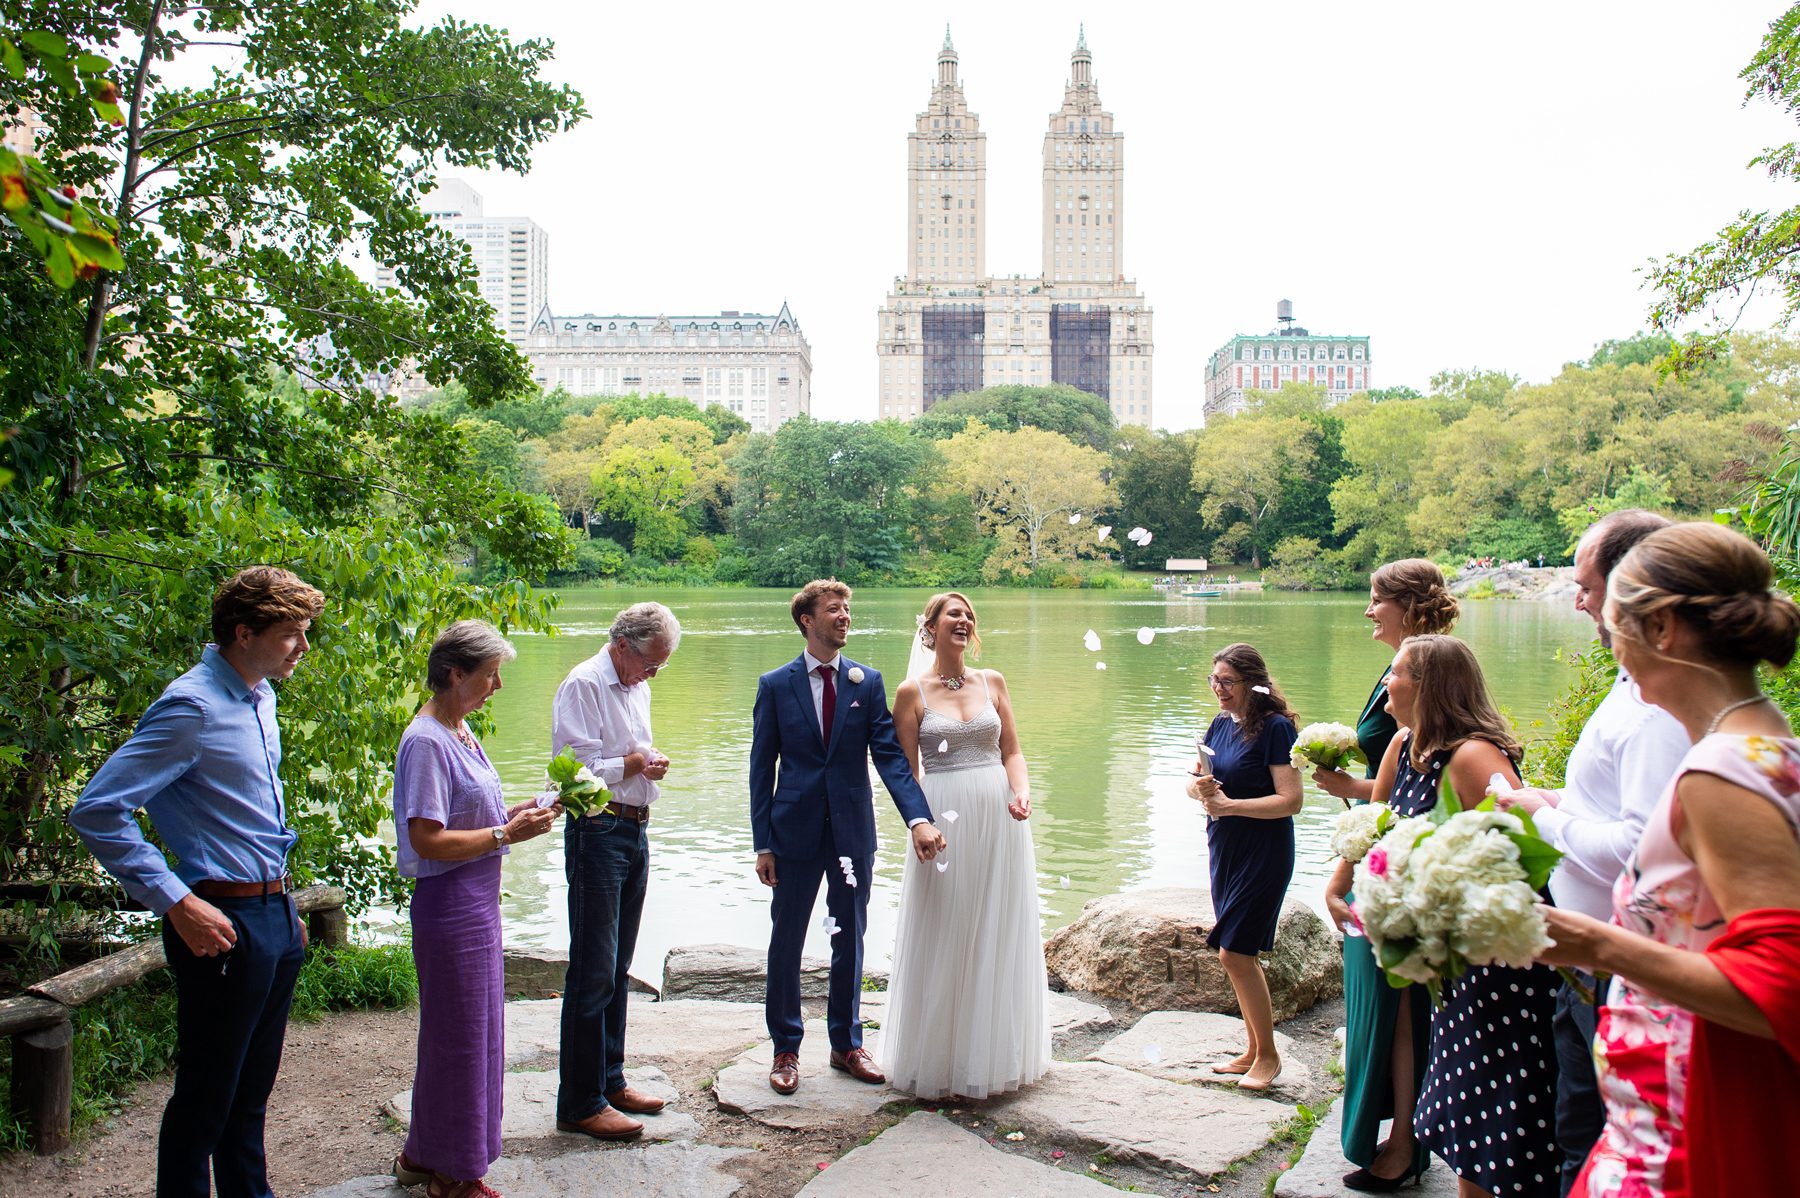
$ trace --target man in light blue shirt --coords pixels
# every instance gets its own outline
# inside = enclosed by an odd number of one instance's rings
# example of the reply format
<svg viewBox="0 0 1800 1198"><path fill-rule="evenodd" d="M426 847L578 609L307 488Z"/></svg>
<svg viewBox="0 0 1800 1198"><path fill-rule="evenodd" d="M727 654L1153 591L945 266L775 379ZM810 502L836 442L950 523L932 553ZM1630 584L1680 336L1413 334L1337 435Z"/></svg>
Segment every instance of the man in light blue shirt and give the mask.
<svg viewBox="0 0 1800 1198"><path fill-rule="evenodd" d="M284 569L251 566L222 583L213 600L214 644L150 706L128 741L96 772L68 817L76 832L131 896L162 917L165 952L178 989L177 1077L162 1123L158 1153L157 1198L207 1198L215 1184L219 1198L268 1197L263 1135L266 1102L277 1073L292 992L304 954L304 933L290 898L286 859L298 836L288 825L279 774L281 751L272 679L287 679L309 647L306 631L323 606L323 594ZM146 811L176 864L146 840L133 813Z"/></svg>

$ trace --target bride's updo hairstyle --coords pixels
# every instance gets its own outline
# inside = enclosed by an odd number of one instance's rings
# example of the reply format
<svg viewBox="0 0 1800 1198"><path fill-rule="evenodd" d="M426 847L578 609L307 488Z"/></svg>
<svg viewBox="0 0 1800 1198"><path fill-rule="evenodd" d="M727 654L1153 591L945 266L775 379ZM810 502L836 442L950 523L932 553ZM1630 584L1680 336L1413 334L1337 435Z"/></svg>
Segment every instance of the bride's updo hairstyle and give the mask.
<svg viewBox="0 0 1800 1198"><path fill-rule="evenodd" d="M921 618L919 639L927 649L936 649L935 626L944 609L952 599L960 600L969 610L971 627L966 654L971 659L979 656L980 644L976 614L972 602L962 593L953 591L933 595L927 603Z"/></svg>
<svg viewBox="0 0 1800 1198"><path fill-rule="evenodd" d="M1378 599L1396 603L1403 613L1404 631L1407 636L1448 633L1459 617L1459 603L1449 590L1445 575L1437 564L1427 559L1412 558L1386 563L1371 574L1371 590Z"/></svg>
<svg viewBox="0 0 1800 1198"><path fill-rule="evenodd" d="M1712 522L1674 524L1644 538L1620 562L1609 577L1605 616L1613 633L1645 644L1642 623L1654 613L1668 610L1699 633L1703 654L1724 665L1751 667L1763 661L1782 669L1794 658L1800 634L1800 606L1774 587L1774 572L1766 554L1745 536Z"/></svg>

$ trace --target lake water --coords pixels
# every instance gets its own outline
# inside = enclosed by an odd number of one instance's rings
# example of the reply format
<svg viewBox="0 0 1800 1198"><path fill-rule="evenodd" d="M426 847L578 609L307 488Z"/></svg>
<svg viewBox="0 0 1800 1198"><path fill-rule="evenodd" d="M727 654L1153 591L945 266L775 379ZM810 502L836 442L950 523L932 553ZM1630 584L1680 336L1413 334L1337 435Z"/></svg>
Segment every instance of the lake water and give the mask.
<svg viewBox="0 0 1800 1198"><path fill-rule="evenodd" d="M1240 639L1260 648L1302 721L1354 721L1389 654L1371 638L1359 596L1248 593L1207 600L1141 592L974 590L985 651L980 662L1007 675L1033 786L1033 827L1045 934L1071 921L1090 898L1134 887L1206 883L1204 814L1183 792L1195 731L1217 712L1205 681L1213 651ZM549 712L555 689L570 667L599 650L615 611L650 597L670 604L684 624L683 640L669 667L651 682L656 745L673 759L650 825L652 872L634 972L655 981L669 947L694 943L767 944L770 898L754 877L745 776L756 678L798 654L803 645L787 613L788 590L571 590L559 592L558 636L521 636L492 707L498 729L485 741L512 801L538 791L549 754ZM1555 654L1591 643L1593 623L1562 604L1490 600L1466 603L1459 631L1479 655L1498 700L1527 737L1571 675ZM561 827L548 836L515 847L505 869L503 912L508 946L560 950L568 944ZM929 591L858 590L848 655L882 670L892 692L905 668L914 619ZM892 944L904 828L884 790L876 786L880 836L866 947L870 963L885 964ZM1298 826L1299 854L1293 893L1316 907L1331 861L1327 842L1340 802L1310 786ZM830 951L816 916L808 953ZM954 856L954 826L945 830L955 868L981 868ZM1083 648L1088 628L1103 639L1100 653ZM1136 638L1145 626L1156 634L1147 647Z"/></svg>

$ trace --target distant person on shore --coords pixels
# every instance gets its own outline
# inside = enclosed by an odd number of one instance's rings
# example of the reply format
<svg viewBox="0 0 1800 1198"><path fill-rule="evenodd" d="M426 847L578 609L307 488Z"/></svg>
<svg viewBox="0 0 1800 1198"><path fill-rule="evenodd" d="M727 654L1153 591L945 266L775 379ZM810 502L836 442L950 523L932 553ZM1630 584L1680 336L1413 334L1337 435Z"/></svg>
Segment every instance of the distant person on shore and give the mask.
<svg viewBox="0 0 1800 1198"><path fill-rule="evenodd" d="M216 1183L219 1198L266 1198L269 1194L264 1146L265 1105L277 1075L294 985L304 958L305 932L291 899L286 860L298 837L288 825L280 776L281 748L273 680L287 680L310 647L306 633L325 605L322 593L286 570L260 565L239 571L218 587L212 602L212 636L197 665L170 683L140 719L130 739L94 774L68 819L92 852L133 898L163 919L162 941L177 993L177 1070L158 1141L157 1198L207 1198ZM144 836L133 817L146 810L175 866Z"/></svg>
<svg viewBox="0 0 1800 1198"><path fill-rule="evenodd" d="M428 1184L428 1198L497 1198L482 1180L501 1152L504 1085L504 987L500 911L501 860L511 845L549 832L560 807L538 808L535 798L506 807L500 778L464 720L501 688L500 669L516 652L493 627L477 619L455 623L436 638L428 656L426 683L432 693L401 736L395 768L393 802L398 872L418 880L410 907L413 953L419 981L419 1024L416 1072L406 1144L392 1166L401 1185Z"/></svg>
<svg viewBox="0 0 1800 1198"><path fill-rule="evenodd" d="M912 847L921 862L931 862L946 846L899 742L880 673L843 655L851 625L851 589L835 578L811 581L790 600L789 614L806 642L802 655L758 678L748 774L750 815L757 878L771 889L771 936L766 975L765 1016L774 1051L769 1084L779 1094L792 1094L800 1083L799 1052L804 1030L800 988L801 954L821 880L826 884L826 910L838 930L832 937L827 1016L831 1066L871 1085L887 1080L863 1045L860 1006L864 939L876 841L869 768L871 760L910 829Z"/></svg>
<svg viewBox="0 0 1800 1198"><path fill-rule="evenodd" d="M1673 714L1693 742L1650 817L1615 890L1610 924L1559 906L1547 912L1553 946L1544 961L1611 976L1594 1047L1608 1121L1573 1190L1583 1198L1720 1198L1794 1193L1794 1130L1800 1122L1800 746L1783 711L1758 688L1757 665L1788 666L1800 637L1800 608L1778 589L1769 558L1745 537L1708 521L1663 528L1640 541L1611 572L1604 614L1617 658L1647 700Z"/></svg>
<svg viewBox="0 0 1800 1198"><path fill-rule="evenodd" d="M642 1134L644 1124L630 1115L657 1113L665 1103L628 1085L624 1071L629 976L646 893L649 865L647 823L671 760L653 747L649 680L666 668L681 639L681 624L665 605L644 601L620 611L612 623L605 648L573 668L555 693L552 717L552 755L568 749L611 790L611 801L581 817L571 812L565 826L564 863L568 889L570 957L562 999L557 1128L606 1140L629 1140Z"/></svg>
<svg viewBox="0 0 1800 1198"><path fill-rule="evenodd" d="M1427 1158L1415 1148L1412 1111L1425 1073L1430 1004L1421 986L1397 990L1388 985L1365 937L1346 931L1342 940L1345 992L1345 1089L1341 1141L1345 1159L1360 1167L1343 1180L1350 1189L1378 1191L1423 1169ZM1364 615L1373 624L1372 637L1395 654L1409 635L1449 633L1461 610L1440 568L1428 559L1406 559L1382 565L1370 576L1370 601ZM1388 702L1392 655L1355 724L1358 744L1369 762L1365 778L1358 779L1343 771L1316 769L1311 778L1320 788L1349 804L1391 800L1376 778L1399 726ZM1325 903L1334 923L1341 929L1353 928L1350 864L1340 861L1326 888ZM1381 1122L1393 1120L1388 1139L1378 1144Z"/></svg>
<svg viewBox="0 0 1800 1198"><path fill-rule="evenodd" d="M1206 809L1210 883L1215 922L1206 945L1217 950L1244 1019L1248 1043L1245 1053L1213 1067L1213 1073L1241 1075L1240 1089L1266 1091L1283 1067L1273 1037L1272 999L1258 955L1270 951L1295 864L1294 816L1303 806L1299 771L1290 762L1297 735L1297 717L1272 679L1262 655L1251 645L1239 643L1222 648L1214 657L1208 682L1221 709L1203 736L1210 758L1204 752L1187 791Z"/></svg>
<svg viewBox="0 0 1800 1198"><path fill-rule="evenodd" d="M1541 833L1565 855L1551 876L1549 887L1556 906L1603 920L1611 917L1613 889L1666 786L1689 747L1688 733L1671 714L1646 702L1622 668L1610 690L1586 723L1568 759L1561 790L1525 788L1497 797L1498 807L1529 811ZM1566 1196L1605 1123L1593 1056L1597 1009L1566 982L1557 995L1554 1028L1559 1067L1556 1119L1557 1139L1563 1154L1563 1192ZM1603 646L1613 647L1603 614L1608 577L1634 545L1671 522L1655 513L1631 508L1604 516L1584 533L1575 551L1576 608L1595 620ZM1590 974L1577 979L1592 994L1595 979Z"/></svg>

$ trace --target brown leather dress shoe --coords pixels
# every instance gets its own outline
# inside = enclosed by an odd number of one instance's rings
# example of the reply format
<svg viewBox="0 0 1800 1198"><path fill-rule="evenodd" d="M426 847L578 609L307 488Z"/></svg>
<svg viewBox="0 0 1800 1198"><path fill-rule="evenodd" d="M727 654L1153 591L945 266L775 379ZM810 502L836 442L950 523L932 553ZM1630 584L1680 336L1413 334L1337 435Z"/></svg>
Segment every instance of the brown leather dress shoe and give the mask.
<svg viewBox="0 0 1800 1198"><path fill-rule="evenodd" d="M847 1072L858 1080L870 1084L885 1084L886 1078L876 1065L871 1055L864 1049L859 1047L846 1053L832 1051L830 1055L830 1064L832 1068Z"/></svg>
<svg viewBox="0 0 1800 1198"><path fill-rule="evenodd" d="M556 1128L560 1131L587 1135L600 1140L619 1141L636 1139L643 1133L644 1125L616 1108L609 1107L578 1121L556 1120Z"/></svg>
<svg viewBox="0 0 1800 1198"><path fill-rule="evenodd" d="M799 1084L799 1066L797 1053L791 1052L775 1053L769 1079L771 1087L775 1092L786 1095L795 1093Z"/></svg>
<svg viewBox="0 0 1800 1198"><path fill-rule="evenodd" d="M656 1114L665 1107L665 1100L645 1094L628 1086L606 1096L609 1104L613 1107L632 1114Z"/></svg>

